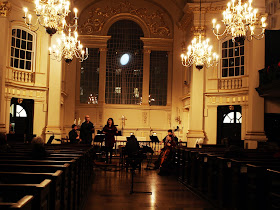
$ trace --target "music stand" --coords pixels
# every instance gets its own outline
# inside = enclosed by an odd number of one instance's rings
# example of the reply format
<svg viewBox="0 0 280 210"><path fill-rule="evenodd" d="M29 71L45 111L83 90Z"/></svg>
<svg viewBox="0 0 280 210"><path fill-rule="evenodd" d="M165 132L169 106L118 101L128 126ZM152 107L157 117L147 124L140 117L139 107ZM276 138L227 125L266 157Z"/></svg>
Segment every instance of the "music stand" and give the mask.
<svg viewBox="0 0 280 210"><path fill-rule="evenodd" d="M101 142L102 143L103 142L105 138L105 134L96 134L94 138L94 142Z"/></svg>

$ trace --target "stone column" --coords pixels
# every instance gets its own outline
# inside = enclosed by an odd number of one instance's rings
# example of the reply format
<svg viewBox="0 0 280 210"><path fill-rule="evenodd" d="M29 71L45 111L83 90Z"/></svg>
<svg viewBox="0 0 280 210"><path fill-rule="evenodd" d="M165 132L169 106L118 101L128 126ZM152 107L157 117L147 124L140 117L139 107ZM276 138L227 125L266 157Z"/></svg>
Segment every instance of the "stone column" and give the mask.
<svg viewBox="0 0 280 210"><path fill-rule="evenodd" d="M267 141L264 131L264 98L260 97L257 92L255 88L259 86L259 75L258 70L263 69L265 65L265 40L264 38L260 40L255 39L248 43L249 45L249 50L248 69L247 69L249 77L249 84L248 105L248 109L246 115L246 126L245 145L248 145L248 149L253 149L257 148L257 141Z"/></svg>
<svg viewBox="0 0 280 210"><path fill-rule="evenodd" d="M1 1L0 6L2 9L0 13L0 21L1 29L2 33L0 33L0 49L1 47L0 54L0 132L8 132L9 130L9 120L6 124L6 115L8 114L9 117L9 109L10 105L6 107L5 98L5 85L6 71L7 56L10 55L6 52L8 52L7 48L10 47L10 42L8 38L8 35L12 33L11 32L9 28L9 22L8 18L9 12L11 8L10 4L7 2L2 2Z"/></svg>
<svg viewBox="0 0 280 210"><path fill-rule="evenodd" d="M47 116L46 137L46 142L50 137L54 132L55 138L61 138L61 122L60 118L61 114L61 90L62 68L62 63L65 60L59 61L51 59L50 60L49 64L48 81L48 94L47 101L48 107ZM51 40L52 44L51 45L55 44L57 35L53 35L53 36ZM54 140L53 143L57 143Z"/></svg>
<svg viewBox="0 0 280 210"><path fill-rule="evenodd" d="M100 58L99 81L99 91L98 100L98 104L103 105L105 104L105 100L106 82L106 64L107 52L107 48L99 48L100 52Z"/></svg>
<svg viewBox="0 0 280 210"><path fill-rule="evenodd" d="M196 69L195 65L194 64L191 68L192 72L191 83L191 88L190 95L191 93L190 104L190 109L189 113L190 121L189 130L187 134L187 137L188 147L195 147L198 139L203 139L203 141L205 137L203 124L204 102L204 74L206 70L205 66L204 68L200 70Z"/></svg>
<svg viewBox="0 0 280 210"><path fill-rule="evenodd" d="M149 93L150 71L150 56L151 50L147 49L144 49L143 64L143 78L142 95L142 105L147 106L149 105Z"/></svg>

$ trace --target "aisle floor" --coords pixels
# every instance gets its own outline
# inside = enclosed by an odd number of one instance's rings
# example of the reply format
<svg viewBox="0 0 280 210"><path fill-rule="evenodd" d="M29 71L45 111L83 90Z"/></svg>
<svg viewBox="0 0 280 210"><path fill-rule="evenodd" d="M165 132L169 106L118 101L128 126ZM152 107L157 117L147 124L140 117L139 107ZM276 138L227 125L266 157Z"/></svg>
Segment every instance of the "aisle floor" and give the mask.
<svg viewBox="0 0 280 210"><path fill-rule="evenodd" d="M177 181L175 177L169 176L159 176L155 170L146 170L142 169L140 173L137 169L134 180L134 191L151 191L153 195L145 194L130 194L131 180L131 173L126 171L125 169L118 171L105 171L104 168L96 167L94 181L85 209L85 210L108 209L150 209L174 210L189 209L214 209L208 202L200 198L187 189L186 187Z"/></svg>

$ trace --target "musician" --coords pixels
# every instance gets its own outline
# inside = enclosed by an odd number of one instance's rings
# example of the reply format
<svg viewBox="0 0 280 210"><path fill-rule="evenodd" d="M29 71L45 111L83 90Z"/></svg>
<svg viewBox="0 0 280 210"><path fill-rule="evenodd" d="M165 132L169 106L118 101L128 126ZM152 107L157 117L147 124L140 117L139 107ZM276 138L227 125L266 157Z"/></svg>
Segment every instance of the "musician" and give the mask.
<svg viewBox="0 0 280 210"><path fill-rule="evenodd" d="M91 144L92 140L92 134L94 131L94 127L92 122L90 122L90 118L89 115L86 115L85 118L85 122L83 122L80 129L81 143L86 144Z"/></svg>
<svg viewBox="0 0 280 210"><path fill-rule="evenodd" d="M118 132L116 126L114 124L114 120L111 118L110 117L107 121L107 124L104 126L103 131L104 135L105 133L105 143L106 159L106 163L108 163L108 158L109 152L110 154L110 161L109 163L112 163L112 153L114 145L115 141L116 143L115 136Z"/></svg>
<svg viewBox="0 0 280 210"><path fill-rule="evenodd" d="M136 155L138 154L140 149L139 142L138 142L136 137L134 136L136 135L131 135L129 139L126 144L125 149L125 154L127 154L129 156Z"/></svg>
<svg viewBox="0 0 280 210"><path fill-rule="evenodd" d="M178 139L175 134L172 130L173 129L169 129L168 131L168 135L162 140L162 143L165 143L166 141L166 139L168 136L172 136L177 146L178 144Z"/></svg>
<svg viewBox="0 0 280 210"><path fill-rule="evenodd" d="M156 169L160 168L162 171L162 167L165 170L169 168L172 161L173 153L176 146L175 139L174 141L174 136L171 134L170 134L166 136L164 145L165 144L163 149L161 149L161 152L158 159L155 163L155 169Z"/></svg>
<svg viewBox="0 0 280 210"><path fill-rule="evenodd" d="M69 137L70 143L73 143L71 144L75 143L79 143L80 141L79 134L77 132L77 125L73 124L72 127L72 129L69 133Z"/></svg>

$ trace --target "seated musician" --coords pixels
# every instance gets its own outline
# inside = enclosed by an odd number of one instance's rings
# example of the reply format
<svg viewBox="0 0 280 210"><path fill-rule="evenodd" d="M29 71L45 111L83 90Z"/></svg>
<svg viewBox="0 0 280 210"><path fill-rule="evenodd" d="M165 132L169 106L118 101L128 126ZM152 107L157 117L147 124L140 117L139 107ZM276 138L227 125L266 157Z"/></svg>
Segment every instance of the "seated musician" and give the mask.
<svg viewBox="0 0 280 210"><path fill-rule="evenodd" d="M176 147L176 143L174 139L174 137L171 133L165 137L165 140L163 140L165 145L164 144L164 148L161 149L160 154L157 161L154 163L155 167L153 168L157 169L165 165L169 165L167 163L169 163L172 158L174 148ZM165 163L164 163L165 161L167 162Z"/></svg>
<svg viewBox="0 0 280 210"><path fill-rule="evenodd" d="M173 129L169 129L168 131L168 135L162 140L162 143L165 143L166 142L166 138L169 136L173 136L174 142L175 140L176 145L178 145L178 139L175 134L172 130Z"/></svg>
<svg viewBox="0 0 280 210"><path fill-rule="evenodd" d="M79 143L81 141L78 133L77 132L77 125L73 124L72 126L72 130L69 132L69 139L71 144L75 143Z"/></svg>
<svg viewBox="0 0 280 210"><path fill-rule="evenodd" d="M132 134L126 144L125 149L125 155L126 153L129 157L134 155L138 155L140 149L139 142L138 142L136 137L133 135Z"/></svg>

